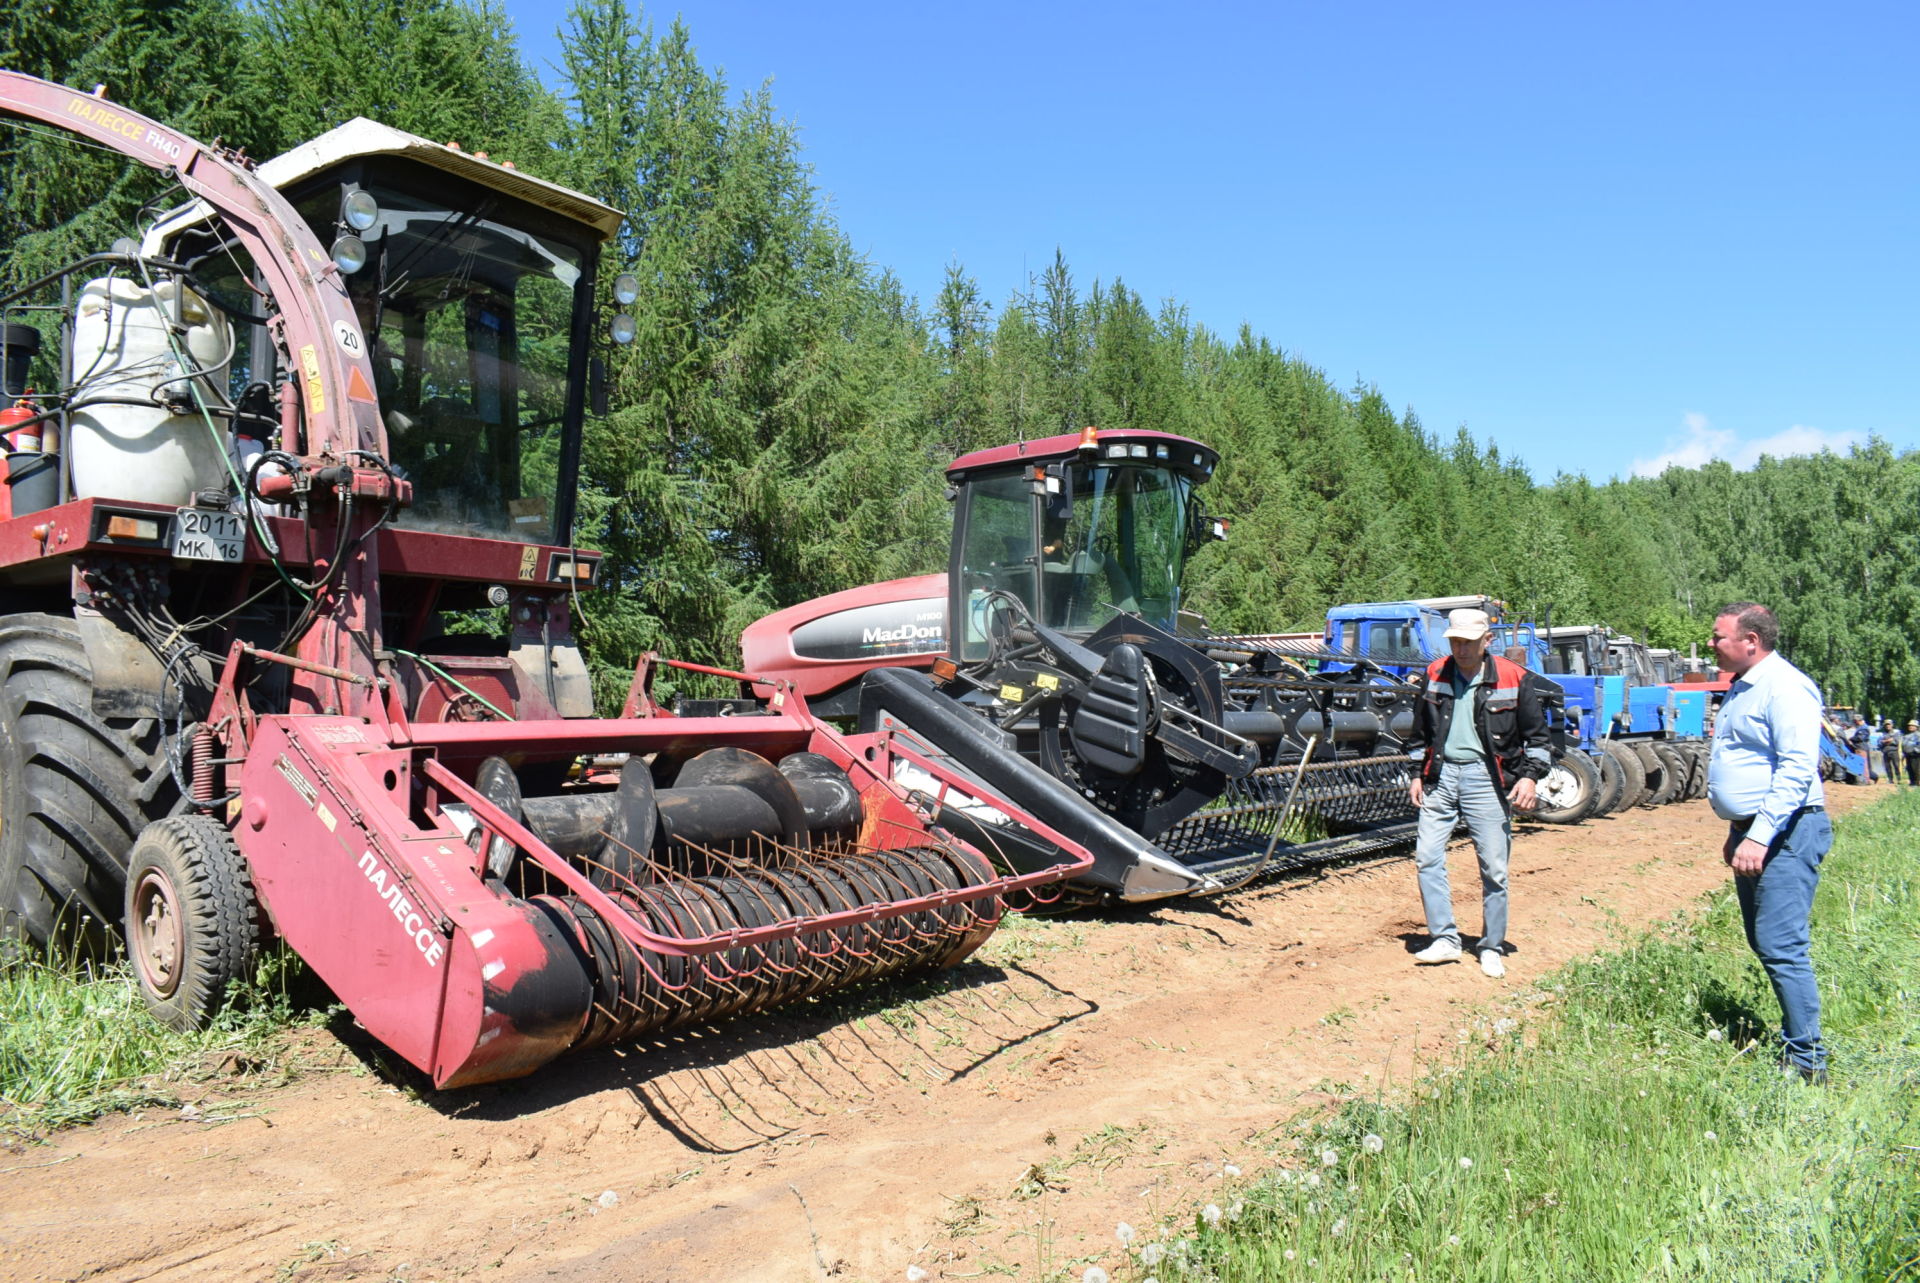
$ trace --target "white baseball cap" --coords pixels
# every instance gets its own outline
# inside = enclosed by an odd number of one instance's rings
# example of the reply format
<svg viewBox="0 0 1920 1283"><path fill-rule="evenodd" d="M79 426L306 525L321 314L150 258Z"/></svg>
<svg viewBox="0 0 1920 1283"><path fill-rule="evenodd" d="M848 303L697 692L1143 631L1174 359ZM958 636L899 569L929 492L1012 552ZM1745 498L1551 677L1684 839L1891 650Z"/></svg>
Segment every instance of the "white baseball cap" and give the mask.
<svg viewBox="0 0 1920 1283"><path fill-rule="evenodd" d="M1487 636L1491 625L1488 613L1478 609L1464 608L1451 611L1449 615L1449 626L1443 635L1449 639L1478 640Z"/></svg>

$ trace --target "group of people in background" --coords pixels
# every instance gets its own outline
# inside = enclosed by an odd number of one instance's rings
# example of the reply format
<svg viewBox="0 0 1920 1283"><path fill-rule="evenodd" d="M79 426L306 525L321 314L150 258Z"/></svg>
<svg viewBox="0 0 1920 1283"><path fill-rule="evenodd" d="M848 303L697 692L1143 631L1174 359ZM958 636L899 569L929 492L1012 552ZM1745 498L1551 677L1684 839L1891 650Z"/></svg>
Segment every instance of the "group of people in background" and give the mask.
<svg viewBox="0 0 1920 1283"><path fill-rule="evenodd" d="M1904 770L1908 786L1920 787L1920 721L1909 720L1903 732L1891 718L1883 718L1877 727L1864 715L1855 713L1853 725L1848 736L1849 745L1865 759L1868 784L1883 778L1898 785Z"/></svg>

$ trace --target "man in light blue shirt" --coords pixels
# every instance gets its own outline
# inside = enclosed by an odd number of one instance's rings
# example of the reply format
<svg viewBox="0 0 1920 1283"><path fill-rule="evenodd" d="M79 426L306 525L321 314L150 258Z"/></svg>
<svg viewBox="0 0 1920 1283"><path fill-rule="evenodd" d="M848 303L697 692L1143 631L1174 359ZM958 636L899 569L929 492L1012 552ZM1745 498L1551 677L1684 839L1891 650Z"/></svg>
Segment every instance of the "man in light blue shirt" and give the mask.
<svg viewBox="0 0 1920 1283"><path fill-rule="evenodd" d="M1722 854L1733 871L1748 942L1767 972L1782 1009L1783 1065L1812 1083L1826 1082L1826 1057L1820 1034L1820 1001L1810 958L1809 917L1821 863L1830 846L1832 833L1818 771L1822 702L1817 685L1775 651L1779 629L1772 612L1756 603L1740 602L1725 606L1716 617L1712 644L1720 667L1736 675L1716 719L1709 771L1709 799L1716 814L1730 823Z"/></svg>

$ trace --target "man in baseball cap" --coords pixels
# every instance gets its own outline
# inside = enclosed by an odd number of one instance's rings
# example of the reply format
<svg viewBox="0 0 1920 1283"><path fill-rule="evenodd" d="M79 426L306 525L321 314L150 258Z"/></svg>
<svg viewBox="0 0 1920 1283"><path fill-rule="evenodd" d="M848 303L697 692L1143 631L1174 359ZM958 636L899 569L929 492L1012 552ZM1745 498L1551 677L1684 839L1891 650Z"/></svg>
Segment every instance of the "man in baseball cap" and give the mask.
<svg viewBox="0 0 1920 1283"><path fill-rule="evenodd" d="M1408 792L1419 813L1416 866L1431 943L1413 956L1421 964L1449 963L1462 957L1461 937L1454 917L1446 864L1447 844L1457 824L1464 820L1477 851L1483 886L1483 931L1477 945L1482 969L1490 977L1503 977L1511 832L1510 808L1534 809L1537 783L1550 768L1549 735L1539 677L1511 661L1488 653L1491 619L1483 609L1453 609L1445 634L1452 654L1430 663L1422 679L1408 751L1426 757Z"/></svg>

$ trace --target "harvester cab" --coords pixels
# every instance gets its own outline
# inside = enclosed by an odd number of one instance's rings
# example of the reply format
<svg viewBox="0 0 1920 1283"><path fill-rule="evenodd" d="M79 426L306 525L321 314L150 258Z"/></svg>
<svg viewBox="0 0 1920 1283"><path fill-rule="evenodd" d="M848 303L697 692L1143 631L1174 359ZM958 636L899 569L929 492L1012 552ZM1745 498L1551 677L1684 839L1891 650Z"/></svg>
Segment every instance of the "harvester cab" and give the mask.
<svg viewBox="0 0 1920 1283"><path fill-rule="evenodd" d="M914 737L979 783L951 823L1016 850L1023 839L1004 811L976 803L997 796L1086 839L1095 863L1076 883L1088 897L1137 901L1222 890L1268 868L1397 844L1409 826L1400 740L1411 718L1404 685L1374 674L1317 674L1271 640L1194 634L1181 607L1186 560L1206 540L1224 537L1226 522L1207 515L1196 494L1217 465L1215 451L1190 439L1153 430L1092 430L973 452L947 469L956 513L949 572L868 586L793 606L749 626L741 640L748 670L788 678L817 707L856 719L861 730Z"/></svg>
<svg viewBox="0 0 1920 1283"><path fill-rule="evenodd" d="M597 718L569 607L598 578L599 556L574 545L575 497L593 346L632 329L595 311L599 249L621 224L618 210L479 156L357 120L256 169L105 99L0 72L0 115L59 127L164 173L186 201L107 253L88 254L4 295L10 372L38 350L55 389L16 409L0 543L0 933L9 944L106 946L115 921L155 1015L182 1027L205 1021L273 938L291 946L373 1034L443 1087L515 1077L565 1052L964 958L991 933L1007 892L1033 893L1086 867L1086 849L1050 829L1049 859L1011 870L934 825L934 808L892 783L885 746L847 742L782 681L740 716L672 716L644 701L623 718ZM493 633L452 629L493 609ZM608 292L630 302L638 286L623 277Z"/></svg>

